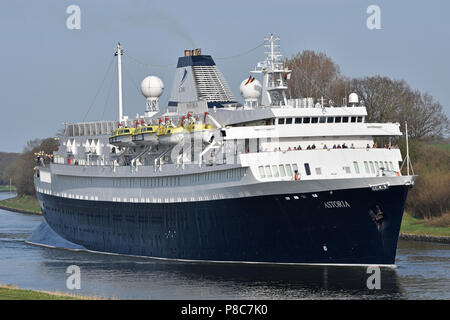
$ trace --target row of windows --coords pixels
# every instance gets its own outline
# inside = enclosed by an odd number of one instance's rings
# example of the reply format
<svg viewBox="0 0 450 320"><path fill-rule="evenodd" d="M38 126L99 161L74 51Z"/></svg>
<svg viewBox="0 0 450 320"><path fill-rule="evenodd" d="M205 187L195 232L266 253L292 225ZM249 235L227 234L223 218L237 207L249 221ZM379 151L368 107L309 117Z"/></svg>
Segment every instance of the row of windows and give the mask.
<svg viewBox="0 0 450 320"><path fill-rule="evenodd" d="M276 178L281 177L296 178L294 173L299 172L297 164L281 164L279 165L267 165L258 167L259 174L261 178ZM365 172L368 174L373 174L377 173L380 169L394 171L394 169L392 161L364 161ZM358 162L354 160L353 164L355 173L359 174L361 173ZM304 166L306 175L311 175L311 169L309 163L304 163ZM343 166L342 168L346 174L351 174L351 170L350 166ZM315 175L321 175L322 171L320 167L315 167Z"/></svg>
<svg viewBox="0 0 450 320"><path fill-rule="evenodd" d="M334 117L307 117L285 118L278 118L278 124L293 124L293 123L297 124L322 123L350 123L348 122L355 123L360 123L364 121L363 117L361 116L338 116Z"/></svg>
<svg viewBox="0 0 450 320"><path fill-rule="evenodd" d="M171 187L183 185L188 185L198 183L203 183L228 180L237 180L244 176L246 168L236 168L225 170L208 172L181 176L158 177L146 178L113 178L113 187Z"/></svg>
<svg viewBox="0 0 450 320"><path fill-rule="evenodd" d="M367 174L372 173L372 174L378 172L380 169L394 171L394 169L392 161L368 161L364 161L364 165L365 171ZM359 174L359 168L357 162L354 162L355 168L355 172Z"/></svg>
<svg viewBox="0 0 450 320"><path fill-rule="evenodd" d="M293 163L295 164L288 164L272 165L260 166L258 167L259 173L261 178L270 178L275 177L273 178L282 177L295 178L295 173L298 172L298 168L297 164Z"/></svg>

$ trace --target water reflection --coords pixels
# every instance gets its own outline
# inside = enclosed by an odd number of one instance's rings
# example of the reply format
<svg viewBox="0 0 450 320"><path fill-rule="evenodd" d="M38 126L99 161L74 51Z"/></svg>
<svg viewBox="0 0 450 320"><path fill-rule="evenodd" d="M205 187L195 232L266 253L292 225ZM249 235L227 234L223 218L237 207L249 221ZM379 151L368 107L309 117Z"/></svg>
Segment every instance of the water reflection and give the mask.
<svg viewBox="0 0 450 320"><path fill-rule="evenodd" d="M300 266L259 265L239 264L207 264L157 261L153 259L106 255L86 252L69 252L62 250L42 250L41 271L45 273L63 274L68 265L75 264L81 267L84 282L88 285L87 291L94 289L98 294L108 292L108 295L123 298L189 299L307 299L350 298L357 299L372 298L402 298L402 291L396 270L387 268L381 269L381 290L367 290L366 282L369 275L364 267ZM120 287L120 291L114 291L118 283L128 287Z"/></svg>

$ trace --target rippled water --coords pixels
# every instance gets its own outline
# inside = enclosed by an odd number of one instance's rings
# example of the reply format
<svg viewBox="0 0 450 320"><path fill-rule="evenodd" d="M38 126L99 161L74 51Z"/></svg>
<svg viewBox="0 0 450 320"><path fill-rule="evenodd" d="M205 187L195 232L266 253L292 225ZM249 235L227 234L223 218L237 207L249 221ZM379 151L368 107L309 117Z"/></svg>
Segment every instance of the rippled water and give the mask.
<svg viewBox="0 0 450 320"><path fill-rule="evenodd" d="M376 299L450 299L450 245L410 241L400 241L396 261L397 269L381 268L381 290L367 290L366 282L369 275L364 267L288 266L209 264L156 261L148 258L139 258L55 249L30 245L23 242L44 219L39 216L27 215L0 210L0 283L17 285L22 288L70 292L66 287L67 267L74 264L81 268L81 289L71 293L126 299ZM0 193L0 199L8 197L6 193Z"/></svg>

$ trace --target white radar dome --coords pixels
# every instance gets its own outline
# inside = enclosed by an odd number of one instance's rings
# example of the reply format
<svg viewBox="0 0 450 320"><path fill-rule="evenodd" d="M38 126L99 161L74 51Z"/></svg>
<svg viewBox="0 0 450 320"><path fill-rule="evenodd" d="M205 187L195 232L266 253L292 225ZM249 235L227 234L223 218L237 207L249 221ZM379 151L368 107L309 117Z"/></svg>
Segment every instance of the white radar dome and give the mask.
<svg viewBox="0 0 450 320"><path fill-rule="evenodd" d="M164 85L162 81L159 77L153 76L147 76L141 83L141 91L143 95L147 98L154 97L158 97L162 94L164 89Z"/></svg>
<svg viewBox="0 0 450 320"><path fill-rule="evenodd" d="M242 81L240 87L240 92L244 99L257 99L260 97L261 93L262 87L259 81L252 77Z"/></svg>
<svg viewBox="0 0 450 320"><path fill-rule="evenodd" d="M348 100L350 104L358 104L359 100L358 95L355 93L351 93L349 96L349 100Z"/></svg>

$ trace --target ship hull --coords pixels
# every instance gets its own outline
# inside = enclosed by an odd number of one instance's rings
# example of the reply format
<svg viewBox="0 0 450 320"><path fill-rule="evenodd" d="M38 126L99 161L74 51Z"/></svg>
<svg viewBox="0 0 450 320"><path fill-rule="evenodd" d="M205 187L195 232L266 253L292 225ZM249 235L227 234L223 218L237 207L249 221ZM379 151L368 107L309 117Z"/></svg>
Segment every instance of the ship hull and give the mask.
<svg viewBox="0 0 450 320"><path fill-rule="evenodd" d="M54 231L67 240L95 251L173 259L208 261L319 264L394 264L398 238L408 186L393 186L386 190L376 191L366 188L320 192L313 194L286 194L206 201L175 203L125 203L69 199L46 194L38 193L45 218Z"/></svg>

